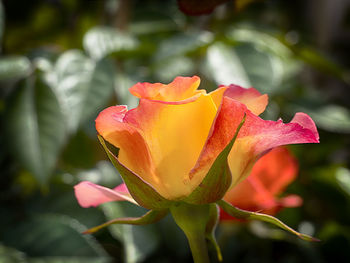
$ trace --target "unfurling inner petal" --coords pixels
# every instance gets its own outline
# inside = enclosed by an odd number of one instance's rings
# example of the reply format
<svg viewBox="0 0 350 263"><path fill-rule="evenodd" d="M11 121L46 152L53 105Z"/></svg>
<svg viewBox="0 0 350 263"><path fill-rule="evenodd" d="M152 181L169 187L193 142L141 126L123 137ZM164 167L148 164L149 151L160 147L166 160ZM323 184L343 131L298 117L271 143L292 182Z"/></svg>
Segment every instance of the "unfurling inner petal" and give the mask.
<svg viewBox="0 0 350 263"><path fill-rule="evenodd" d="M175 78L172 82L168 84L154 83L138 83L131 87L130 90L131 94L142 99L155 100L161 102L173 102L185 100L201 92L196 90L200 83L199 77L195 76L193 77L179 77Z"/></svg>
<svg viewBox="0 0 350 263"><path fill-rule="evenodd" d="M189 172L195 164L205 143L217 111L216 106L212 99L211 95L200 95L196 100L188 103L174 105L172 104L159 103L155 101L141 99L139 107L128 112L124 121L131 123L142 132L151 154L153 163L156 168L154 175L146 174L139 175L145 180L151 183L164 198L175 199L184 197L191 193L198 184L198 181L189 180Z"/></svg>

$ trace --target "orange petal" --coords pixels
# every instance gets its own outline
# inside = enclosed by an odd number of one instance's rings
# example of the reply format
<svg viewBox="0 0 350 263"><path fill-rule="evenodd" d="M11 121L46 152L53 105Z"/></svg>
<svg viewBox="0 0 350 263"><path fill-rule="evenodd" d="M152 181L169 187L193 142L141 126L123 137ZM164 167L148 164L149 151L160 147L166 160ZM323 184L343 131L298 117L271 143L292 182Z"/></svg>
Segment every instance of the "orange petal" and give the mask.
<svg viewBox="0 0 350 263"><path fill-rule="evenodd" d="M273 208L285 206L293 206L300 205L300 197L296 198L292 197L279 200L276 196L284 190L296 177L298 170L298 166L295 159L285 147L279 147L272 150L257 161L252 170L250 175L236 186L226 193L224 199L233 205L245 210L254 211L263 211L268 210L272 211Z"/></svg>
<svg viewBox="0 0 350 263"><path fill-rule="evenodd" d="M176 77L172 82L168 84L154 83L138 83L130 88L130 93L137 97L145 99L154 100L161 102L173 102L180 101L188 99L197 94L202 92L201 91L197 91L200 81L199 77L194 76L192 77Z"/></svg>
<svg viewBox="0 0 350 263"><path fill-rule="evenodd" d="M297 114L291 123L284 124L281 120L276 122L263 120L247 109L246 106L236 100L224 96L222 104L214 125L211 134L197 163L191 173L194 177L199 176L200 178L202 173L206 173L217 156L224 148L232 138L237 127L245 112L247 115L246 120L231 151L228 159L229 165L233 178L232 186L235 186L249 174L256 160L269 150L273 148L281 145L301 143L318 143L318 134L314 124L311 118L305 114Z"/></svg>
<svg viewBox="0 0 350 263"><path fill-rule="evenodd" d="M298 164L296 160L286 147L277 147L262 157L257 162L254 166L250 175L248 176L255 180L259 180L267 191L275 195L282 193L287 186L296 178L298 171Z"/></svg>
<svg viewBox="0 0 350 263"><path fill-rule="evenodd" d="M231 84L230 86L226 87L227 89L225 92L225 96L232 98L239 101L247 106L247 108L251 111L256 115L263 113L268 103L268 97L265 93L263 96L260 92L253 88L249 88L247 89L240 87L241 86Z"/></svg>
<svg viewBox="0 0 350 263"><path fill-rule="evenodd" d="M154 175L150 174L139 174L142 178L153 185L162 196L168 199L175 199L188 196L200 182L199 177L194 180L189 180L189 172L196 162L208 136L213 121L217 111L217 108L211 96L206 94L201 94L194 100L188 103L173 104L143 99L141 99L138 108L128 112L124 120L141 130L150 151L153 163L156 168Z"/></svg>
<svg viewBox="0 0 350 263"><path fill-rule="evenodd" d="M126 106L112 106L102 111L98 116L96 120L96 128L98 132L103 138L116 147L120 148L118 156L119 161L133 172L139 175L151 173L154 170L149 150L147 145L140 131L135 127L124 121L125 115L127 112Z"/></svg>
<svg viewBox="0 0 350 263"><path fill-rule="evenodd" d="M213 99L217 92L207 94L200 92L188 99L177 101L160 101L141 98L138 108L129 111L123 106L111 107L101 112L96 121L96 127L98 131L107 141L120 149L118 158L120 162L151 185L166 199L177 199L189 195L200 182L199 176L194 180L189 180L189 172L196 162L207 138L215 116L217 112L217 107ZM169 85L183 91L182 95L197 88L195 83L200 81L196 76L192 78L177 78ZM188 87L180 87L181 83Z"/></svg>

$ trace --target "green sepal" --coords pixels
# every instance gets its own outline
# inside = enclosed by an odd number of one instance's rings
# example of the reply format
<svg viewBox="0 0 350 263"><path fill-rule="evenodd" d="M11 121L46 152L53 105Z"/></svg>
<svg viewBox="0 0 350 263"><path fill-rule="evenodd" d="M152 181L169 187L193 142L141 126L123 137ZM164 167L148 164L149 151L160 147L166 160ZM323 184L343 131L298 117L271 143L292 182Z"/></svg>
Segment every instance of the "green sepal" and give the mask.
<svg viewBox="0 0 350 263"><path fill-rule="evenodd" d="M238 134L246 119L246 113L241 122L238 126L234 135L231 141L217 157L207 174L197 188L186 198L182 201L189 203L196 204L206 204L215 202L218 200L222 199L225 194L231 185L232 179L231 171L230 171L227 159L230 152L237 138Z"/></svg>
<svg viewBox="0 0 350 263"><path fill-rule="evenodd" d="M214 247L215 248L218 260L219 261L221 262L223 259L222 255L221 250L216 240L215 235L215 231L219 221L219 208L217 204L210 204L209 211L209 220L206 226L206 231L205 229L207 241L208 239Z"/></svg>
<svg viewBox="0 0 350 263"><path fill-rule="evenodd" d="M107 222L98 226L91 228L83 232L83 234L91 234L103 228L113 224L120 224L141 225L145 225L154 223L158 221L167 215L169 211L168 209L163 209L165 210L151 210L147 212L147 213L140 217L130 218L132 217L120 218L114 219Z"/></svg>
<svg viewBox="0 0 350 263"><path fill-rule="evenodd" d="M110 151L105 142L102 136L98 135L98 138L103 147L112 163L116 168L119 172L129 191L131 195L134 199L139 205L148 209L157 210L161 210L170 207L173 201L170 201L161 196L152 186L137 175L131 171L119 162L118 158Z"/></svg>
<svg viewBox="0 0 350 263"><path fill-rule="evenodd" d="M216 203L225 211L225 212L234 217L238 219L249 220L258 220L267 222L275 225L287 231L292 233L302 239L306 241L320 241L320 240L308 235L300 233L291 228L282 222L278 219L270 215L254 212L246 211L233 206L225 201L221 200Z"/></svg>

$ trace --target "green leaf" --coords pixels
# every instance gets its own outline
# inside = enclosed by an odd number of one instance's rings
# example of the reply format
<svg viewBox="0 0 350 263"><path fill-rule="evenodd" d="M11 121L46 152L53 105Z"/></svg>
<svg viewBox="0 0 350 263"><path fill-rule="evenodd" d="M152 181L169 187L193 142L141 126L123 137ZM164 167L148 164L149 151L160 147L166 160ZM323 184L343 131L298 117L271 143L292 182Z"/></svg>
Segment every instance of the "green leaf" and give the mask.
<svg viewBox="0 0 350 263"><path fill-rule="evenodd" d="M165 40L159 45L159 49L156 53L155 59L158 61L188 54L196 51L210 44L213 39L213 35L208 32L193 32L185 34L179 34Z"/></svg>
<svg viewBox="0 0 350 263"><path fill-rule="evenodd" d="M105 106L114 90L114 83L115 73L114 66L111 61L104 59L96 62L85 56L82 52L75 50L71 50L61 55L57 61L53 72L49 73L50 84L53 88L58 98L63 111L66 117L68 130L73 133L78 127L78 126L96 115Z"/></svg>
<svg viewBox="0 0 350 263"><path fill-rule="evenodd" d="M291 47L292 49L299 58L306 63L323 72L334 76L340 79L341 79L349 84L348 72L345 70L340 66L332 61L324 55L317 51L309 47L304 46L304 47L295 48Z"/></svg>
<svg viewBox="0 0 350 263"><path fill-rule="evenodd" d="M16 228L4 231L4 243L21 250L31 257L72 257L88 257L92 258L97 257L103 257L108 258L107 254L95 239L92 236L80 234L86 228L77 221L67 216L54 214L41 214L25 220L21 223L17 224Z"/></svg>
<svg viewBox="0 0 350 263"><path fill-rule="evenodd" d="M114 262L112 259L104 257L77 257L71 256L73 257L38 257L30 258L25 262L32 263L80 263L109 263Z"/></svg>
<svg viewBox="0 0 350 263"><path fill-rule="evenodd" d="M108 101L113 93L114 87L115 70L112 62L108 60L102 60L97 62L92 73L92 75L89 81L87 90L83 97L82 108L80 122L83 123L103 109L105 105Z"/></svg>
<svg viewBox="0 0 350 263"><path fill-rule="evenodd" d="M207 55L206 59L207 61L208 73L210 73L217 84L224 85L234 84L239 85L243 87L250 87L251 83L247 74L239 58L233 49L222 43L218 42L210 46L207 51Z"/></svg>
<svg viewBox="0 0 350 263"><path fill-rule="evenodd" d="M4 80L24 77L29 75L32 69L31 68L31 64L29 60L25 57L21 56L7 56L5 57L1 57L0 60L0 80Z"/></svg>
<svg viewBox="0 0 350 263"><path fill-rule="evenodd" d="M119 104L127 105L129 109L136 108L138 104L138 98L134 96L129 92L129 88L133 86L136 82L137 81L133 81L129 75L123 72L119 71L117 74L115 87L115 91L118 99Z"/></svg>
<svg viewBox="0 0 350 263"><path fill-rule="evenodd" d="M168 83L172 81L175 77L180 76L190 76L195 74L195 65L192 59L188 58L184 56L177 56L166 60L162 60L155 65L155 73L160 82Z"/></svg>
<svg viewBox="0 0 350 263"><path fill-rule="evenodd" d="M271 94L283 91L281 87L285 73L284 63L279 57L268 53L262 52L256 47L252 45L240 45L235 47L235 51L243 67L244 68L252 86L260 91L264 93Z"/></svg>
<svg viewBox="0 0 350 263"><path fill-rule="evenodd" d="M258 220L267 222L275 225L293 234L306 241L319 241L319 240L315 238L305 234L302 234L294 230L288 226L286 225L278 219L270 215L254 212L243 210L233 206L225 201L221 200L216 203L222 208L222 209L230 215L238 219L247 220Z"/></svg>
<svg viewBox="0 0 350 263"><path fill-rule="evenodd" d="M136 225L122 225L112 224L108 228L113 237L122 242L124 251L125 262L132 263L137 262L141 262L157 248L159 244L159 235L158 230L155 225L140 226ZM102 204L102 209L108 219L118 218L128 216L137 216L142 213L144 213L143 208L132 205L128 203L113 202ZM154 215L159 212L153 211L151 213ZM160 210L159 213L163 213ZM160 216L158 219L162 218Z"/></svg>
<svg viewBox="0 0 350 263"><path fill-rule="evenodd" d="M150 210L144 215L143 216L134 218L132 217L119 218L113 219L107 222L95 227L89 229L83 232L85 234L91 234L105 227L115 224L119 224L140 225L145 225L154 223L158 221L164 217L168 212L168 210Z"/></svg>
<svg viewBox="0 0 350 263"><path fill-rule="evenodd" d="M214 162L207 174L203 180L200 184L188 197L182 201L195 204L205 204L215 202L218 200L222 199L226 192L230 186L232 181L232 176L228 164L227 159L237 137L239 132L245 121L246 116L245 114L241 122L238 126L234 135L231 141L217 157Z"/></svg>
<svg viewBox="0 0 350 263"><path fill-rule="evenodd" d="M178 25L175 21L168 17L155 18L153 17L148 17L147 20L139 21L131 21L130 27L130 32L131 32L138 35L144 35L157 34L165 32L170 32L178 29ZM150 14L154 16L154 13ZM147 11L142 11L145 12Z"/></svg>
<svg viewBox="0 0 350 263"><path fill-rule="evenodd" d="M209 76L211 76L218 85L224 85L235 84L247 88L252 86L262 92L271 94L281 91L280 87L284 79L291 75L291 70L287 70L285 65L290 65L291 63L285 63L280 57L267 52L263 52L253 45L247 44L237 46L233 48L223 43L218 42L208 48L206 59L206 70Z"/></svg>
<svg viewBox="0 0 350 263"><path fill-rule="evenodd" d="M26 257L24 253L13 248L7 247L0 244L0 262L12 263L25 262L25 259Z"/></svg>
<svg viewBox="0 0 350 263"><path fill-rule="evenodd" d="M97 60L102 58L112 53L118 53L116 52L135 50L138 46L138 40L134 37L128 33L119 31L111 27L103 27L101 26L90 29L85 35L83 41L83 46L86 51L93 59Z"/></svg>
<svg viewBox="0 0 350 263"><path fill-rule="evenodd" d="M279 38L270 33L266 33L256 29L245 26L236 26L228 30L227 36L230 40L241 43L250 43L266 53L274 54L284 60L284 69L287 71L295 71L299 63L303 62L310 65L318 70L334 76L348 83L349 81L346 70L324 55L310 47L300 44L297 45L288 43L284 38Z"/></svg>
<svg viewBox="0 0 350 263"><path fill-rule="evenodd" d="M144 207L149 209L162 210L169 207L172 202L168 200L163 197L149 184L143 180L137 175L135 174L126 167L120 163L118 159L108 148L105 143L104 139L100 136L98 136L100 142L104 148L109 158L113 164L119 172L123 179L130 193L137 203Z"/></svg>
<svg viewBox="0 0 350 263"><path fill-rule="evenodd" d="M51 89L45 85L38 79L31 78L21 82L19 86L10 99L8 108L5 114L7 123L7 127L8 143L16 159L29 171L30 171L41 184L46 184L54 168L61 148L64 141L65 133L64 119L59 107L57 99Z"/></svg>
<svg viewBox="0 0 350 263"><path fill-rule="evenodd" d="M335 176L338 183L345 192L350 196L350 170L346 168L342 167L341 167L337 169Z"/></svg>
<svg viewBox="0 0 350 263"><path fill-rule="evenodd" d="M245 44L247 43L252 45L256 47L264 52L272 53L282 58L293 57L293 52L289 48L276 37L273 35L254 28L249 28L251 27L241 25L239 26L235 25L234 27L228 29L226 36L232 41L237 42L241 44Z"/></svg>

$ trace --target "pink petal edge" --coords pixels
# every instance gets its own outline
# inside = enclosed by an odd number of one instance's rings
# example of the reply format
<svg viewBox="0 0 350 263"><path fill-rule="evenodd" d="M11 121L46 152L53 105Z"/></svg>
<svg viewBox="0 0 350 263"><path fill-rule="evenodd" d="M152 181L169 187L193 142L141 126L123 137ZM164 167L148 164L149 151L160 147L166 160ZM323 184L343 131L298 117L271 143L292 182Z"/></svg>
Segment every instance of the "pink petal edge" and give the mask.
<svg viewBox="0 0 350 263"><path fill-rule="evenodd" d="M116 201L128 201L132 203L137 204L135 200L131 196L128 191L125 184L122 184L113 189L111 189L92 183L88 181L84 181L74 186L75 195L80 206L86 208L91 207L95 207L99 205L107 202Z"/></svg>
<svg viewBox="0 0 350 263"><path fill-rule="evenodd" d="M278 203L283 207L290 207L290 208L294 207L298 207L302 205L303 204L303 200L300 196L293 194L286 196L278 200Z"/></svg>

